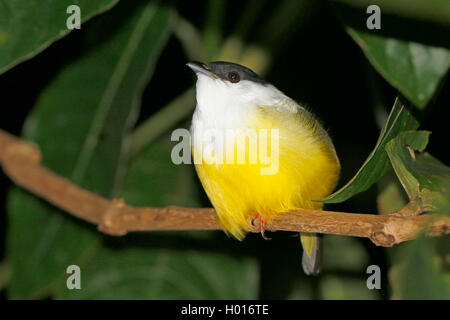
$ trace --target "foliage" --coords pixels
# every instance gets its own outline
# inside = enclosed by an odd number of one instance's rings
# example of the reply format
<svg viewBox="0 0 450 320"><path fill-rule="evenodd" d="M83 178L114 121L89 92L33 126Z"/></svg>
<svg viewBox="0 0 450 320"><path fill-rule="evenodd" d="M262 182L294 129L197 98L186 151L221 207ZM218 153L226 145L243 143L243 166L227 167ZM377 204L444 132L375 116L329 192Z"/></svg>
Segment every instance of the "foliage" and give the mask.
<svg viewBox="0 0 450 320"><path fill-rule="evenodd" d="M69 0L46 0L42 2L24 1L0 1L0 72L4 72L19 63L34 56L43 50L55 41L69 33L66 24L67 16L64 14L68 6L75 3ZM107 10L117 3L119 0L81 0L76 3L83 9L82 22L86 21L95 15L99 14Z"/></svg>
<svg viewBox="0 0 450 320"><path fill-rule="evenodd" d="M376 145L372 152L353 178L344 186L333 194L323 200L326 203L335 203L345 201L357 193L367 190L372 184L376 182L390 169L390 165L384 146L399 133L405 130L418 128L419 123L407 108L406 103L403 99L397 98L386 122L385 126L382 130Z"/></svg>
<svg viewBox="0 0 450 320"><path fill-rule="evenodd" d="M82 9L82 29L69 35L65 23L67 18L66 7L74 1L47 0L38 2L3 0L0 4L0 74L28 59L42 59L39 53L64 36L77 43L77 50L63 62L42 91L24 123L22 136L39 144L43 152L45 166L83 186L106 197L122 197L132 205L162 206L166 205L195 206L209 205L191 167L174 165L170 160L170 131L179 126L188 126L187 122L194 105L193 88L171 93L171 102L142 119L145 110L142 97L146 91L156 100L165 93L152 91L154 71L171 73L171 82L177 82L183 65L176 65L170 70L157 69L171 38L176 40L187 59L230 60L244 64L261 73L271 74L284 44L312 21L321 17L321 5L312 0L285 0L276 4L265 1L248 1L240 10L242 16L232 17L233 28L226 27L228 1L211 0L204 2L206 21L201 27L182 13L187 12L181 3L132 0L103 0L75 1ZM214 232L178 232L129 235L119 239L102 235L91 226L75 219L19 188L12 186L7 198L8 228L6 261L10 264L11 274L9 281L3 280L6 268L0 268L0 284L6 284L8 298L117 299L186 299L327 298L334 299L359 298L374 299L391 295L397 298L448 298L450 283L444 269L449 250L440 253L434 241L422 238L390 251L389 292L384 278L384 295L365 288L366 268L380 252L369 249L356 239L335 236L325 237L326 262L323 276L312 280L301 275L299 243L293 239L281 239L283 251L276 238L267 245L251 236L240 244ZM389 22L399 19L414 29L422 25L423 13L411 10L405 2L389 11L386 30L368 30L364 26L368 14L354 1L333 1L325 6L341 20L341 26L361 48L365 57L383 79L399 92L372 152L360 167L350 168L357 174L323 202L339 203L353 198L376 184L393 168L397 177L387 176L388 184L380 184L379 207L391 208L392 194L401 194L396 178L400 182L409 198L425 211L443 214L450 214L450 169L424 151L430 133L416 130L438 95L450 66L450 50L438 36L446 32L439 31L431 43L419 38L402 37ZM83 271L83 290L66 290L66 267L73 264L79 265ZM425 19L432 30L449 30L441 14L440 20ZM425 0L416 0L426 9ZM370 106L360 105L367 113Z"/></svg>

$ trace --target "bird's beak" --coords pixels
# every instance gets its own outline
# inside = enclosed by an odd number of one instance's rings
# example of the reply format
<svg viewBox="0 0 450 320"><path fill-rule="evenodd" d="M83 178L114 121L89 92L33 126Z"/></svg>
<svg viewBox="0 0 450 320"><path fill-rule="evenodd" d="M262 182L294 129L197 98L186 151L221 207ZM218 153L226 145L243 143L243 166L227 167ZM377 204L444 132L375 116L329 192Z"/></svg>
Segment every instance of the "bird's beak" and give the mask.
<svg viewBox="0 0 450 320"><path fill-rule="evenodd" d="M219 77L211 71L206 64L199 62L188 62L186 65L192 69L196 74L200 73L205 75L211 78L213 78L215 79Z"/></svg>

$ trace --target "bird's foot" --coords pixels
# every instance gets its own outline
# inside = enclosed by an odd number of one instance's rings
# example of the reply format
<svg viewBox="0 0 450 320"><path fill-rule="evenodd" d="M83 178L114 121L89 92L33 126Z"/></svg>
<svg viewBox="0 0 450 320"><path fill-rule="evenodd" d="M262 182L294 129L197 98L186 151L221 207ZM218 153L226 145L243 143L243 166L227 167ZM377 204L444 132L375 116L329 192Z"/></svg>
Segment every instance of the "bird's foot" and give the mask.
<svg viewBox="0 0 450 320"><path fill-rule="evenodd" d="M260 230L261 236L262 236L264 240L271 240L271 238L270 238L265 235L266 227L264 219L257 213L256 213L251 220L252 227L253 226L255 226L255 221L259 216L260 220Z"/></svg>
<svg viewBox="0 0 450 320"><path fill-rule="evenodd" d="M255 226L255 221L259 216L259 214L257 213L255 214L254 215L251 220L251 225L254 226Z"/></svg>

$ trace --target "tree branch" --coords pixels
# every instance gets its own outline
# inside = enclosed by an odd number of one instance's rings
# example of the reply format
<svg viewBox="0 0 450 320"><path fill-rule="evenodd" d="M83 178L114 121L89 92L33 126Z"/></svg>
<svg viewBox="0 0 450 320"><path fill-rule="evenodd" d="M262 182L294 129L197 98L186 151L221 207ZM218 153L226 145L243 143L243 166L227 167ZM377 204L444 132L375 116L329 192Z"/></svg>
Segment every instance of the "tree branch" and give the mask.
<svg viewBox="0 0 450 320"><path fill-rule="evenodd" d="M212 208L186 208L171 206L162 208L148 207L133 207L126 204L120 199L108 200L78 186L66 179L54 173L41 165L41 154L39 148L33 143L27 142L0 130L0 162L5 173L17 184L58 207L81 219L97 225L100 231L112 235L123 235L131 231L180 230L218 230L222 229ZM289 231L334 234L369 238L374 244L382 246L390 246L414 238L421 231L426 228L429 235L435 236L449 233L450 218L432 215L405 215L405 208L394 213L386 215L348 213L328 211L310 210L298 210L281 213L266 228L272 231ZM259 232L259 223L249 224L252 232Z"/></svg>

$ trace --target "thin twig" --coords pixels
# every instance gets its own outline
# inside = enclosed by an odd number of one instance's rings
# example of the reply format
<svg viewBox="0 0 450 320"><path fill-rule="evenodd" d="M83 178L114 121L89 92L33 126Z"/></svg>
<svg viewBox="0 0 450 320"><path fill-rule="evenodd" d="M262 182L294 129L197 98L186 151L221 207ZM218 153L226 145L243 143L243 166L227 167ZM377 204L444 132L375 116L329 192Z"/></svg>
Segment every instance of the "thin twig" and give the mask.
<svg viewBox="0 0 450 320"><path fill-rule="evenodd" d="M74 184L67 179L56 174L41 165L41 154L39 149L35 144L27 142L0 130L0 162L5 172L14 182L56 206L79 218L97 225L99 230L105 233L113 235L123 235L131 231L180 230L219 230L221 227L213 209L209 208L185 208L173 206L161 208L149 207L135 207L125 204L123 200L119 199L108 200ZM404 215L402 210L396 213L385 215L349 213L327 211L309 210L298 210L281 213L267 225L267 229L273 231L290 231L334 234L351 236L366 237L377 245L384 246L390 246L414 238L422 229L427 228L428 234L435 236L449 233L450 218L431 215ZM249 223L249 232L259 232L258 223L253 226Z"/></svg>

